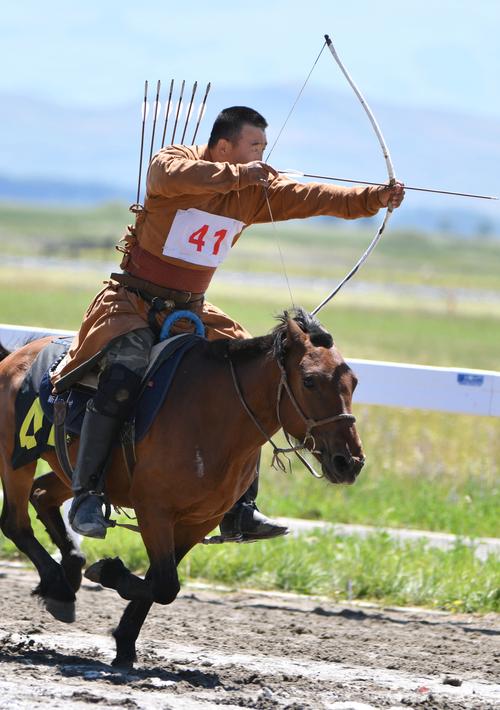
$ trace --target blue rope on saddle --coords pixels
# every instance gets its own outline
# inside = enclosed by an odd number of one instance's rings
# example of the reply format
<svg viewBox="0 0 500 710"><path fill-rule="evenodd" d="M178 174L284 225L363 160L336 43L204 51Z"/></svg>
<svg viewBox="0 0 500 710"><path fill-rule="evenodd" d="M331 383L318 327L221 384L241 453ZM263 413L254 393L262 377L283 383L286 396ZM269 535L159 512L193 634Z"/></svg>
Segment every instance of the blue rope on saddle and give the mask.
<svg viewBox="0 0 500 710"><path fill-rule="evenodd" d="M191 311L185 310L176 310L167 317L163 323L161 328L159 340L162 341L168 338L172 325L178 320L184 318L191 320L195 326L195 333L203 338L205 334L205 329L200 317Z"/></svg>

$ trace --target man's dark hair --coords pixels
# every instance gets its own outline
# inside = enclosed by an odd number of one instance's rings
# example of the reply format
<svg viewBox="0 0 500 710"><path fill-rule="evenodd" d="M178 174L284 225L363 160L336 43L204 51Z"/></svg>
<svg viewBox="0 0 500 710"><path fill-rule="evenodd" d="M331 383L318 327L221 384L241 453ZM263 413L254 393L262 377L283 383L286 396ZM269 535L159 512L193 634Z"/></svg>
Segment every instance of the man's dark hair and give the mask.
<svg viewBox="0 0 500 710"><path fill-rule="evenodd" d="M209 140L208 145L211 149L216 145L219 139L225 139L231 142L235 142L244 124L249 124L260 129L265 130L268 124L264 117L256 111L250 108L242 106L234 106L222 110L217 117L214 123Z"/></svg>

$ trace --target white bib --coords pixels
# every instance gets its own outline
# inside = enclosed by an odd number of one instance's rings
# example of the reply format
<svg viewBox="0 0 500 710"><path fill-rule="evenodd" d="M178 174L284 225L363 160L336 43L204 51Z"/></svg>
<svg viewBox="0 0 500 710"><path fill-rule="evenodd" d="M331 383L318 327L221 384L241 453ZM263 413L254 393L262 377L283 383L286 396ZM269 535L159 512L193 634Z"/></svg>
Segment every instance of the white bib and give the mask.
<svg viewBox="0 0 500 710"><path fill-rule="evenodd" d="M231 247L234 238L244 227L245 223L229 218L213 214L194 208L190 208L186 210L178 210L176 214L164 244L163 251L164 255L202 266L216 267L224 261Z"/></svg>

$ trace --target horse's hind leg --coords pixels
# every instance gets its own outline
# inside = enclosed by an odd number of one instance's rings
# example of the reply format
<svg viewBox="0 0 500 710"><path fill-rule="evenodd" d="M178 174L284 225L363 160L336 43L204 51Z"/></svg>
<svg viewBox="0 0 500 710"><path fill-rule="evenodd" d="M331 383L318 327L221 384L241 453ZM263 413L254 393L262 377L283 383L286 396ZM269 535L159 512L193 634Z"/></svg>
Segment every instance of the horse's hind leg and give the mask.
<svg viewBox="0 0 500 710"><path fill-rule="evenodd" d="M2 513L0 517L0 527L5 536L11 539L21 552L27 555L35 566L40 576L40 583L33 593L40 596L47 610L56 618L61 621L70 622L74 621L75 615L74 607L75 595L68 583L61 567L35 538L28 513L28 505L30 492L35 472L36 463L29 464L14 471L4 457L0 462L3 466L2 477L4 493L4 503Z"/></svg>
<svg viewBox="0 0 500 710"><path fill-rule="evenodd" d="M82 576L82 569L85 564L85 557L77 545L75 539L68 530L60 512L60 507L64 501L68 500L72 494L69 488L53 471L36 479L33 484L30 500L36 511L38 517L46 529L51 539L61 552L61 565L72 589L76 592L80 588Z"/></svg>

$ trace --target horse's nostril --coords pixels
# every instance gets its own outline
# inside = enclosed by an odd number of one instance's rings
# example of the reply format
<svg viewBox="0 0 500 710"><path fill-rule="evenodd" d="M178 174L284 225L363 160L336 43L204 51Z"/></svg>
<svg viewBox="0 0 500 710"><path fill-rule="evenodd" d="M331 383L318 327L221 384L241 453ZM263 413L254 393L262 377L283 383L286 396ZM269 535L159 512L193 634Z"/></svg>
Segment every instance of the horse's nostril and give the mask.
<svg viewBox="0 0 500 710"><path fill-rule="evenodd" d="M350 466L350 462L346 458L346 457L340 454L336 454L333 458L333 463L336 469L340 474L348 470Z"/></svg>

